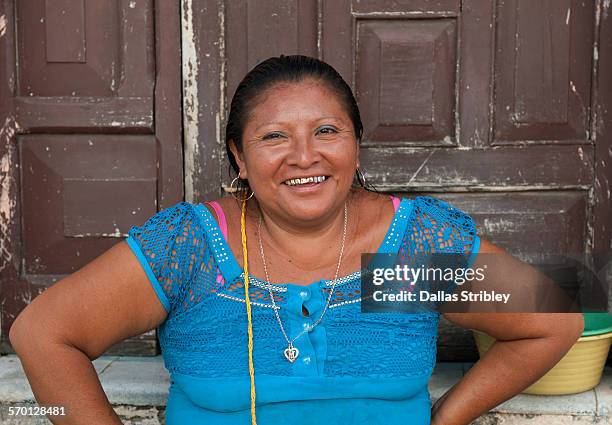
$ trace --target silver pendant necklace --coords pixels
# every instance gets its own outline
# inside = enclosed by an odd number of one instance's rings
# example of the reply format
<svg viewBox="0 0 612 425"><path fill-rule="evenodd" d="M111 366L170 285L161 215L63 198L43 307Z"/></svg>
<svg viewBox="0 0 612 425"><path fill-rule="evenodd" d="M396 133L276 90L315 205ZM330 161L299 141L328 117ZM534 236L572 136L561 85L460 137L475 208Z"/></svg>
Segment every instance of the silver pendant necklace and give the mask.
<svg viewBox="0 0 612 425"><path fill-rule="evenodd" d="M292 363L299 357L299 350L293 344L297 339L305 333L312 330L320 323L326 312L330 304L331 299L337 280L342 259L345 244L348 216L348 210L347 203L345 200L344 207L344 219L342 237L338 261L334 278L328 298L323 311L318 319L315 323L301 331L297 336L290 340L287 335L279 315L274 298L267 268L267 265L262 242L261 233L262 214L260 213L259 217L257 233L262 261L266 277L267 285L275 314L281 330L288 344L283 353L287 360Z"/></svg>

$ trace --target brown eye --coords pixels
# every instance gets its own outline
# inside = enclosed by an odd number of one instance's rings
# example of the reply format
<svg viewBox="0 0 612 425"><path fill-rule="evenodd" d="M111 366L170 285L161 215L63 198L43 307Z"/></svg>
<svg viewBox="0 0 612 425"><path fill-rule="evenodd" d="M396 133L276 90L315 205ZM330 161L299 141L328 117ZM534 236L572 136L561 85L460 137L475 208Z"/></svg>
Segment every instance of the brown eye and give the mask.
<svg viewBox="0 0 612 425"><path fill-rule="evenodd" d="M277 139L283 137L283 134L278 132L273 132L268 134L267 134L261 138L264 140Z"/></svg>
<svg viewBox="0 0 612 425"><path fill-rule="evenodd" d="M322 127L321 127L317 130L317 134L333 134L338 132L338 131L335 127L327 125Z"/></svg>

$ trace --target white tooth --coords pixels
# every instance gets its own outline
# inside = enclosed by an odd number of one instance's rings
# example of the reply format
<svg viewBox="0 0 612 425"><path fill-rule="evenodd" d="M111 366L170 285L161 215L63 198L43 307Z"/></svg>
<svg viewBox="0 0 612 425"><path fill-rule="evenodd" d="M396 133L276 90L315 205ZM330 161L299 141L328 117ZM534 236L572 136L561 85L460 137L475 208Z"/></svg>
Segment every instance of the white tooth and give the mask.
<svg viewBox="0 0 612 425"><path fill-rule="evenodd" d="M314 176L312 177L295 179L291 179L286 181L286 184L291 186L295 185L299 185L313 182L318 183L322 182L326 180L326 176Z"/></svg>

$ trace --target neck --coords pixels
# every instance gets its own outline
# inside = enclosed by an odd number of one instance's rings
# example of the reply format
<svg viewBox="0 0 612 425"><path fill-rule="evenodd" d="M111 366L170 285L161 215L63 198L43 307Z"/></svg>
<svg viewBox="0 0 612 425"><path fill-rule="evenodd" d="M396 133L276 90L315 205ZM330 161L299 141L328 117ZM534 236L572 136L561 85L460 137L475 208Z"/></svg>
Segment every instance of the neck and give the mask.
<svg viewBox="0 0 612 425"><path fill-rule="evenodd" d="M261 238L267 258L279 257L304 270L310 270L314 267L320 267L336 266L341 246L344 226L344 202L326 216L316 221L305 223L298 223L277 217L259 206L255 214L255 220L259 221L259 214L261 214ZM352 227L351 212L355 210L353 193L351 191L346 199L347 207L347 225L345 242L349 241Z"/></svg>

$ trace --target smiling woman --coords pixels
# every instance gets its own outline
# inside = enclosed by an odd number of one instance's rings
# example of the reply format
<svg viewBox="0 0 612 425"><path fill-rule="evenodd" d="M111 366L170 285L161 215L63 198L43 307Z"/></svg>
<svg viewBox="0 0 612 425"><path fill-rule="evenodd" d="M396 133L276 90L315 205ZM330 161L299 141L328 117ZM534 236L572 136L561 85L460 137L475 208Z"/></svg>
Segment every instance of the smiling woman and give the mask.
<svg viewBox="0 0 612 425"><path fill-rule="evenodd" d="M358 107L350 88L332 67L317 59L301 56L281 56L264 61L248 73L235 92L227 122L226 149L238 183L235 195L200 204L183 202L159 212L140 227L131 227L128 239L68 279L57 284L30 305L10 336L23 360L39 399L62 404L54 376L36 368L35 355L41 350L28 344L28 329L43 315L65 331L47 338L50 347L67 346L58 357L74 356L65 365L83 362L77 351L93 359L115 342L157 326L164 360L172 378L166 412L166 424L313 424L466 424L499 403L513 396L546 372L566 352L582 331L581 316L545 317L529 315L520 320L502 313L493 319L477 314L447 314L448 318L465 327L482 330L500 340L465 378L432 407L427 386L435 364L439 313L361 312L361 253L390 253L405 258L424 253L460 253L471 267L480 252L504 252L478 236L472 218L446 202L428 196L401 199L369 190L360 172L359 150L362 128ZM106 415L108 405L90 371L81 386L89 391L92 409ZM86 402L73 397L68 404L74 412L84 408ZM74 301L68 315L59 308L66 299ZM494 373L505 380L506 386L498 386ZM86 327L79 320L88 316Z"/></svg>

